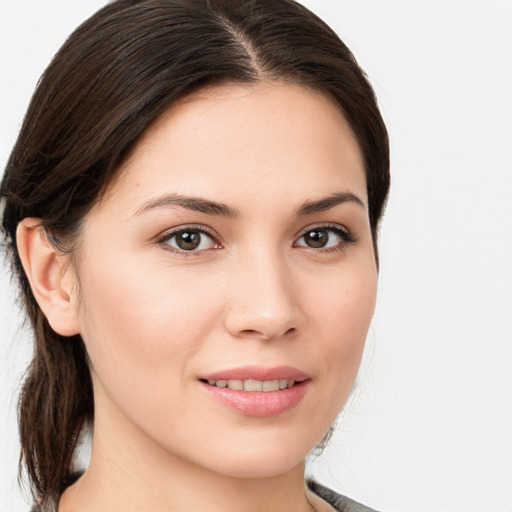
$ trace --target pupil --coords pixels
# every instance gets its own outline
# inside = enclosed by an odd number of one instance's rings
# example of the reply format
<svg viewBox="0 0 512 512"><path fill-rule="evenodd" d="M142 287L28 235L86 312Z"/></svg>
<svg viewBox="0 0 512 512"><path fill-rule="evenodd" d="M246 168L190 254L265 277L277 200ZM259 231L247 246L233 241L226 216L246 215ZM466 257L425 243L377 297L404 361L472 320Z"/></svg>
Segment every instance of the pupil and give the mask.
<svg viewBox="0 0 512 512"><path fill-rule="evenodd" d="M180 232L176 238L176 242L180 249L187 250L192 250L198 247L200 243L200 234L196 232Z"/></svg>
<svg viewBox="0 0 512 512"><path fill-rule="evenodd" d="M305 240L307 245L314 248L319 248L324 247L328 240L328 236L327 231L322 229L317 229L319 230L315 230L308 232L305 236Z"/></svg>

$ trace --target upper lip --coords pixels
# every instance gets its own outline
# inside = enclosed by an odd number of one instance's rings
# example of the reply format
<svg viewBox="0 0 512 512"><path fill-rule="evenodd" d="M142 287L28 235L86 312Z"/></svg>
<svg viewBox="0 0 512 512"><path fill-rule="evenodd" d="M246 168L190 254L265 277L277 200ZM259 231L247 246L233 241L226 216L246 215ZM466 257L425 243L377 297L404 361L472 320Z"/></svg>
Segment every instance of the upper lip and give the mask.
<svg viewBox="0 0 512 512"><path fill-rule="evenodd" d="M307 380L311 377L306 373L294 367L285 365L271 367L247 366L222 370L199 376L200 380L216 381L217 380L248 380L250 379L262 381L270 381L282 379L301 381Z"/></svg>

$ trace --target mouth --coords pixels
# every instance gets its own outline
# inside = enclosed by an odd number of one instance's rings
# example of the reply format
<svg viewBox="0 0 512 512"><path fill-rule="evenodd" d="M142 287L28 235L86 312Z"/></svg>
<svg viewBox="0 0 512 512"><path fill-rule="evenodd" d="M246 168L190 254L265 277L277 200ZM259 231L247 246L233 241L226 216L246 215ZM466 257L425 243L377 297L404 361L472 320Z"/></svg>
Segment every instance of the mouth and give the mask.
<svg viewBox="0 0 512 512"><path fill-rule="evenodd" d="M213 380L199 379L204 383L219 388L226 388L234 390L253 392L269 392L292 388L294 386L305 380L284 379L268 380L263 381L254 379L247 379L243 380L237 379L228 379L230 380L223 379Z"/></svg>
<svg viewBox="0 0 512 512"><path fill-rule="evenodd" d="M301 401L308 390L311 378L308 374L288 366L270 368L247 367L222 371L199 378L202 390L215 401L238 413L248 416L263 418L277 416L296 407Z"/></svg>

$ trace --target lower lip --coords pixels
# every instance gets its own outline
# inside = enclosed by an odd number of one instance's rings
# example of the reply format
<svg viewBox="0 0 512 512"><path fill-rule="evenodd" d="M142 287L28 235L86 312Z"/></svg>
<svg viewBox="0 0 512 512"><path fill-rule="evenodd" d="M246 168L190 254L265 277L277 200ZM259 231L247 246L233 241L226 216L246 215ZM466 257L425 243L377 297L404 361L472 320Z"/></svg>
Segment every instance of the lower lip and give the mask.
<svg viewBox="0 0 512 512"><path fill-rule="evenodd" d="M231 408L236 410L244 415L263 418L276 416L285 412L297 406L305 394L310 381L306 380L291 387L280 390L266 392L235 390L213 386L203 382L200 383L205 391L216 400Z"/></svg>

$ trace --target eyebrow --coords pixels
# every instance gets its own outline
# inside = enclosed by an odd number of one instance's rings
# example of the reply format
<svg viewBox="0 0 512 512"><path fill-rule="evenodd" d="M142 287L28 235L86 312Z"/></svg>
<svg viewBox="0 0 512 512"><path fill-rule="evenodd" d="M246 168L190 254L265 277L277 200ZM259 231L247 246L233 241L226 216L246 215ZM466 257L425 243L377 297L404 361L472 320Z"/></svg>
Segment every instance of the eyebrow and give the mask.
<svg viewBox="0 0 512 512"><path fill-rule="evenodd" d="M191 210L200 212L211 215L227 217L236 217L240 214L238 211L224 204L197 197L174 194L167 194L153 200L149 201L136 211L136 214L141 214L148 210L161 207L179 206Z"/></svg>
<svg viewBox="0 0 512 512"><path fill-rule="evenodd" d="M219 216L230 218L235 218L239 216L239 211L225 204L211 201L203 198L176 194L166 194L145 203L134 213L138 215L155 208L177 206L210 215ZM348 192L342 192L314 201L307 201L296 210L296 216L305 216L326 211L340 204L347 203L355 204L364 209L367 208L362 200L352 193Z"/></svg>
<svg viewBox="0 0 512 512"><path fill-rule="evenodd" d="M297 211L298 216L305 216L326 211L340 204L347 203L355 204L364 209L366 209L364 202L354 194L349 192L334 193L330 196L316 201L309 201L303 204Z"/></svg>

